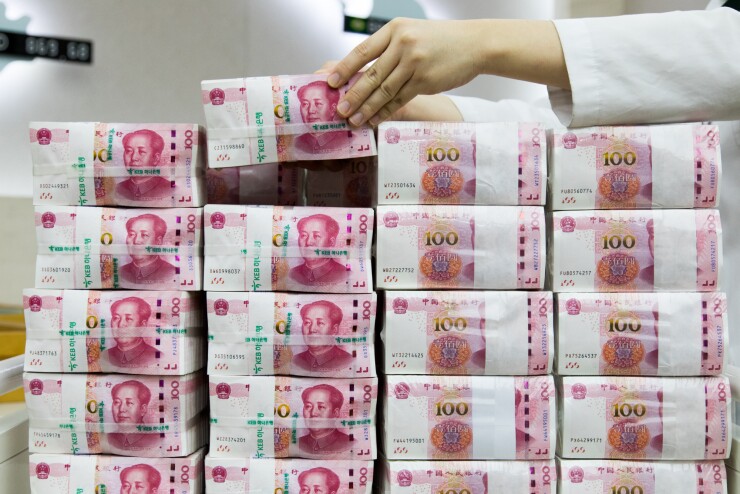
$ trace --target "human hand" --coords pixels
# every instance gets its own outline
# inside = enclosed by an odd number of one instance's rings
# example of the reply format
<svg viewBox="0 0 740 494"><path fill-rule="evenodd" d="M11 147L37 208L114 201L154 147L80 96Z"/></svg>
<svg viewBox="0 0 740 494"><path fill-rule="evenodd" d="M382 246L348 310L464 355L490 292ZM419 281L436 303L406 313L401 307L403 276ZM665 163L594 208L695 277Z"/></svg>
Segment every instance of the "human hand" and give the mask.
<svg viewBox="0 0 740 494"><path fill-rule="evenodd" d="M389 118L390 120L401 121L445 121L449 122L458 121L463 121L462 116L454 103L447 97L443 95L424 95L422 96L417 96L407 103L394 111ZM331 60L325 62L314 74L330 74L334 72L339 61L335 60Z"/></svg>
<svg viewBox="0 0 740 494"><path fill-rule="evenodd" d="M347 83L350 78L372 60L378 59L348 91L338 106L338 113L349 120L352 125L358 126L367 121L374 126L387 119L418 95L432 95L464 85L480 73L480 45L477 41L478 21L435 21L397 18L390 22L355 48L342 60L337 62L328 78L329 84L335 88ZM320 71L327 72L332 68L329 61Z"/></svg>

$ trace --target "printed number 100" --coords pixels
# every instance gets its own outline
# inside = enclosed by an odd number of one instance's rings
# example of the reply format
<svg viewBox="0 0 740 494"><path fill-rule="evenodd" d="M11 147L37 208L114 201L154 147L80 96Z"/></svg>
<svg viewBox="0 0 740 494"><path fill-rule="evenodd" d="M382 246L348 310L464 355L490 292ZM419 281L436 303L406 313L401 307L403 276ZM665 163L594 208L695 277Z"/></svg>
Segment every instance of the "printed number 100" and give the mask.
<svg viewBox="0 0 740 494"><path fill-rule="evenodd" d="M612 486L611 494L644 494L642 486L634 486L630 488L626 486Z"/></svg>

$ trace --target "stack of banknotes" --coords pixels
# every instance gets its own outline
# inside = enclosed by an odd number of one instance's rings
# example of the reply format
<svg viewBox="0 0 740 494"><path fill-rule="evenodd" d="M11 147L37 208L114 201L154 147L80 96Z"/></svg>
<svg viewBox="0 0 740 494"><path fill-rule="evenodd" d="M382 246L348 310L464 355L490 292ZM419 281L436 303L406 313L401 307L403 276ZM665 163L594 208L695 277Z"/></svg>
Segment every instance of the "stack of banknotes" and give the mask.
<svg viewBox="0 0 740 494"><path fill-rule="evenodd" d="M558 483L558 492L562 494L581 494L604 493L626 494L639 493L701 494L727 494L728 490L726 470L722 461L673 462L643 461L587 460L572 460L558 459L559 476Z"/></svg>
<svg viewBox="0 0 740 494"><path fill-rule="evenodd" d="M30 146L33 169L34 205L85 206L117 206L155 208L200 207L206 203L204 131L196 124L132 124L85 122L32 122L29 127Z"/></svg>
<svg viewBox="0 0 740 494"><path fill-rule="evenodd" d="M720 288L722 260L722 232L719 211L711 209L683 210L642 210L638 211L620 210L553 212L552 277L553 290L563 292L628 292L683 291L714 292Z"/></svg>
<svg viewBox="0 0 740 494"><path fill-rule="evenodd" d="M269 494L277 493L292 494L303 494L314 493L319 494L344 493L371 494L374 471L374 462L367 460L342 460L328 461L301 459L244 458L215 458L208 456L205 462L205 475L206 493L211 494L225 494L244 493Z"/></svg>
<svg viewBox="0 0 740 494"><path fill-rule="evenodd" d="M728 349L727 295L719 291L722 280L722 229L718 210L721 170L719 134L716 125L691 124L578 129L554 133L550 167L552 206L552 287L557 293L557 370L560 375L560 424L558 453L560 460L560 493L626 492L726 493L727 483L722 460L728 458L732 433L730 382L722 374ZM679 460L685 463L659 463L663 460Z"/></svg>
<svg viewBox="0 0 740 494"><path fill-rule="evenodd" d="M204 493L203 468L204 448L182 458L150 458L146 459L107 455L78 456L67 454L31 454L29 464L29 473L32 492L48 494L95 493L127 494L142 493L198 494Z"/></svg>
<svg viewBox="0 0 740 494"><path fill-rule="evenodd" d="M372 293L371 257L374 219L373 210L368 208L322 208L267 206L209 205L205 209L205 289L211 291L297 291L317 293Z"/></svg>
<svg viewBox="0 0 740 494"><path fill-rule="evenodd" d="M378 203L382 205L458 204L479 205L544 205L546 197L547 171L547 146L546 129L538 123L387 122L380 125L378 131Z"/></svg>
<svg viewBox="0 0 740 494"><path fill-rule="evenodd" d="M558 476L555 460L539 461L485 461L466 460L453 462L425 461L386 461L378 467L382 470L380 491L384 494L402 494L410 492L445 493L451 492L471 494L502 493L555 494Z"/></svg>
<svg viewBox="0 0 740 494"><path fill-rule="evenodd" d="M727 299L725 293L563 293L558 295L557 325L558 329L558 375L684 376L709 376L722 374L728 345Z"/></svg>
<svg viewBox="0 0 740 494"><path fill-rule="evenodd" d="M551 375L554 355L554 308L552 292L545 292L546 234L545 212L548 146L546 129L538 123L471 123L385 122L378 128L378 159L376 287L388 290L383 293L383 367L387 375L384 388L382 448L386 461L382 468L382 493L422 492L463 493L509 492L555 493L557 478L555 463L557 410L554 381Z"/></svg>
<svg viewBox="0 0 740 494"><path fill-rule="evenodd" d="M553 299L552 292L498 291L388 291L383 293L385 306L383 335L385 372L389 374L471 375L535 375L551 373L554 350L553 323Z"/></svg>
<svg viewBox="0 0 740 494"><path fill-rule="evenodd" d="M732 435L731 396L729 382L726 377L682 378L593 376L567 376L562 378L561 414L562 418L559 453L564 458L581 459L604 458L615 459L690 460L722 460L727 458Z"/></svg>
<svg viewBox="0 0 740 494"><path fill-rule="evenodd" d="M203 81L202 96L208 131L209 193L214 196L204 211L205 246L204 285L207 291L208 367L210 395L210 450L206 459L207 492L277 492L306 493L371 492L377 448L375 424L378 395L374 346L377 299L373 290L372 271L376 162L376 141L371 127L353 128L336 114L337 102L349 87L333 90L320 74Z"/></svg>
<svg viewBox="0 0 740 494"><path fill-rule="evenodd" d="M197 373L180 376L163 376L107 374L34 373L26 372L24 376L25 399L29 416L30 453L113 454L144 457L171 457L189 455L205 444L207 397L203 374Z"/></svg>
<svg viewBox="0 0 740 494"><path fill-rule="evenodd" d="M377 378L321 379L306 377L280 376L231 376L210 374L209 378L211 435L209 456L213 458L289 458L294 457L330 460L371 460L377 457L375 419L378 385Z"/></svg>
<svg viewBox="0 0 740 494"><path fill-rule="evenodd" d="M339 89L332 88L327 84L325 75L295 75L289 76L258 77L203 81L201 95L208 132L208 161L211 168L233 167L265 163L367 157L377 154L373 130L367 125L357 128L351 127L345 119L339 118L336 109L340 99L359 76L354 77L347 85Z"/></svg>
<svg viewBox="0 0 740 494"><path fill-rule="evenodd" d="M374 339L375 335L376 294L310 294L263 292L207 292L208 341L208 374L240 376L255 375L280 375L309 376L319 378L353 378L372 377L376 376Z"/></svg>
<svg viewBox="0 0 740 494"><path fill-rule="evenodd" d="M561 210L684 208L716 208L719 204L721 169L720 139L717 126L697 123L690 124L585 128L554 132L550 177L553 210Z"/></svg>
<svg viewBox="0 0 740 494"><path fill-rule="evenodd" d="M26 335L25 370L31 372L98 373L96 372L169 376L192 373L204 367L206 332L200 297L195 292L175 291L122 291L26 289L23 294Z"/></svg>
<svg viewBox="0 0 740 494"><path fill-rule="evenodd" d="M377 264L377 287L390 290L411 289L543 289L545 277L546 241L544 208L532 206L457 206L399 205L378 207Z"/></svg>
<svg viewBox="0 0 740 494"><path fill-rule="evenodd" d="M201 289L202 275L202 208L146 209L105 208L72 206L36 206L35 217L37 239L36 288L101 289L177 290L196 291Z"/></svg>
<svg viewBox="0 0 740 494"><path fill-rule="evenodd" d="M110 492L162 492L196 494L203 492L203 464L208 431L208 383L205 375L207 335L202 297L203 261L202 207L206 201L205 133L195 124L44 123L31 123L29 132L34 179L34 195L37 247L35 288L24 290L23 301L27 329L24 388L29 420L30 479L33 493Z"/></svg>

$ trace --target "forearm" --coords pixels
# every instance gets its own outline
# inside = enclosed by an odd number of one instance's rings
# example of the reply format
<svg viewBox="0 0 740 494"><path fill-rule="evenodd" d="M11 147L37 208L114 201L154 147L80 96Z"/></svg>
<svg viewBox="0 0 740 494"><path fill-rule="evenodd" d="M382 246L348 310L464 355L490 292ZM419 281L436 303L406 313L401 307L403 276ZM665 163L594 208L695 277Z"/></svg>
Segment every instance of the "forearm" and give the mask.
<svg viewBox="0 0 740 494"><path fill-rule="evenodd" d="M570 90L570 82L562 47L557 30L551 21L534 20L491 19L471 21L471 28L477 33L476 38L480 41L478 59L482 73L548 85Z"/></svg>

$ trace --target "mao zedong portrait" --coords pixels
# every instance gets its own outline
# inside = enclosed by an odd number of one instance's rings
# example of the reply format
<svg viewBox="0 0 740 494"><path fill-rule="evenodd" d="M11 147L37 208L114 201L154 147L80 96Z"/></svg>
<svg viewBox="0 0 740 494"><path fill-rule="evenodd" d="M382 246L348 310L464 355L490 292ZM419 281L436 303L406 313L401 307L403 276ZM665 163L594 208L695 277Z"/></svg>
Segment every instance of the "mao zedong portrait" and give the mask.
<svg viewBox="0 0 740 494"><path fill-rule="evenodd" d="M143 463L127 466L121 472L119 477L121 486L120 490L120 494L157 494L161 481L161 475L158 470L150 465Z"/></svg>
<svg viewBox="0 0 740 494"><path fill-rule="evenodd" d="M334 427L316 427L318 421L319 425L327 419L339 419L342 405L344 401L343 394L333 386L326 384L320 384L304 390L301 396L303 403L303 416L307 421L308 434L299 437L299 450L316 455L329 454L346 451L351 448L351 441L349 436ZM315 421L310 419L320 419Z"/></svg>
<svg viewBox="0 0 740 494"><path fill-rule="evenodd" d="M127 380L113 386L111 390L112 405L111 410L115 424L121 424L135 432L126 432L108 433L108 442L115 448L128 451L137 451L151 448L157 445L159 441L159 434L155 432L136 432L135 427L139 424L145 424L144 419L147 413L151 397L151 392L147 386L137 380Z"/></svg>
<svg viewBox="0 0 740 494"><path fill-rule="evenodd" d="M300 219L297 224L299 236L298 243L304 262L292 268L289 273L290 278L301 284L309 286L328 284L337 284L345 282L348 277L348 272L344 265L333 258L316 256L316 250L335 249L339 232L339 224L330 216L323 214L316 214Z"/></svg>
<svg viewBox="0 0 740 494"><path fill-rule="evenodd" d="M308 350L298 353L294 358L294 363L303 369L318 371L335 369L346 366L352 362L353 358L351 354L345 351L335 344L332 337L338 334L343 317L343 312L338 306L328 300L320 300L301 307L300 313L302 321L302 333Z"/></svg>
<svg viewBox="0 0 740 494"><path fill-rule="evenodd" d="M115 189L117 198L138 201L158 200L172 195L172 188L169 180L157 174L161 157L165 144L163 138L156 132L146 129L142 129L126 134L123 138L122 142L124 150L124 164L129 175L127 179L117 184Z"/></svg>
<svg viewBox="0 0 740 494"><path fill-rule="evenodd" d="M299 88L297 94L300 104L300 112L303 122L310 126L343 122L337 119L337 107L340 97L339 90L330 87L325 81L314 81ZM331 153L345 148L351 144L352 133L349 129L343 130L334 130L328 129L320 130L316 129L314 131L300 135L294 141L297 150L309 155L317 155Z"/></svg>
<svg viewBox="0 0 740 494"><path fill-rule="evenodd" d="M159 246L163 244L167 228L166 223L159 215L147 213L129 219L126 223L128 253L133 261L121 267L121 278L129 285L139 286L160 283L171 283L176 280L176 268L156 253L147 253L145 248L149 246Z"/></svg>
<svg viewBox="0 0 740 494"><path fill-rule="evenodd" d="M108 349L105 354L110 364L117 367L126 368L145 367L156 364L158 352L155 348L145 342L141 334L141 330L147 327L151 314L151 308L146 301L138 297L128 297L111 303L111 328L116 345Z"/></svg>
<svg viewBox="0 0 740 494"><path fill-rule="evenodd" d="M300 494L335 494L339 491L340 483L340 477L333 471L324 467L315 467L300 473L298 477L298 482L300 490Z"/></svg>

